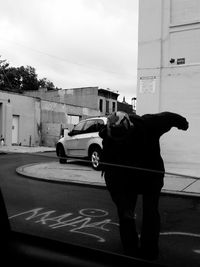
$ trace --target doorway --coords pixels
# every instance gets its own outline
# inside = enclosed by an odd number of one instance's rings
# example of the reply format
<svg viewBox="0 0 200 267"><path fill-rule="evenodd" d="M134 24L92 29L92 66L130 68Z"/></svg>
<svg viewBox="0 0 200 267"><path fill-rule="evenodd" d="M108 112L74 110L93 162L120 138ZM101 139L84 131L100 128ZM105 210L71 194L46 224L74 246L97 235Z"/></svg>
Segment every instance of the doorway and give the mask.
<svg viewBox="0 0 200 267"><path fill-rule="evenodd" d="M3 107L2 109L3 105L4 104L0 103L0 136L3 136L3 111L2 113Z"/></svg>
<svg viewBox="0 0 200 267"><path fill-rule="evenodd" d="M12 126L12 145L14 145L18 144L19 140L19 116L17 115L13 115Z"/></svg>

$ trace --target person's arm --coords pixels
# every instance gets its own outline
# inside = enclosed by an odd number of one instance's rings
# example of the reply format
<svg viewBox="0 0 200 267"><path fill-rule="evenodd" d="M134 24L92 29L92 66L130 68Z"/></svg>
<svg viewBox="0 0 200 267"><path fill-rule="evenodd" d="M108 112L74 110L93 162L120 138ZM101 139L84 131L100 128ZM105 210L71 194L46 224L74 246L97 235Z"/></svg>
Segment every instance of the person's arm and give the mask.
<svg viewBox="0 0 200 267"><path fill-rule="evenodd" d="M147 114L142 116L142 117L146 122L153 132L157 133L160 136L165 133L169 131L172 127L175 127L181 130L187 130L189 126L189 124L185 117L182 116L176 113L168 112L160 112L162 113L152 114Z"/></svg>
<svg viewBox="0 0 200 267"><path fill-rule="evenodd" d="M107 127L108 126L104 125L99 132L99 136L103 139L107 136Z"/></svg>

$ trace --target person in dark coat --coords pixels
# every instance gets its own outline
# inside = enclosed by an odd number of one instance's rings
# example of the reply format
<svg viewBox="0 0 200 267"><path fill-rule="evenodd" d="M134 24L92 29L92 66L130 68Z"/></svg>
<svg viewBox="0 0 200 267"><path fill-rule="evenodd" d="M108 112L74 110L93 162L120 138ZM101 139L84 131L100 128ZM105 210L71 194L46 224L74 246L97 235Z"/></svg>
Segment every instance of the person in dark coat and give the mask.
<svg viewBox="0 0 200 267"><path fill-rule="evenodd" d="M159 200L160 192L163 186L163 179L165 170L163 160L160 153L160 147L159 140L162 135L167 132L173 127L183 130L188 130L188 123L186 119L178 114L170 112L163 112L156 114L146 114L142 116L134 115L129 116L123 112L113 112L108 118L107 125L99 131L99 136L103 139L102 168L102 173L104 176L107 187L113 201L116 205L119 219L119 226L121 241L126 255L152 260L158 259L159 251L160 217L159 212ZM143 199L143 214L141 234L140 240L136 229L135 210L138 194L141 194Z"/></svg>

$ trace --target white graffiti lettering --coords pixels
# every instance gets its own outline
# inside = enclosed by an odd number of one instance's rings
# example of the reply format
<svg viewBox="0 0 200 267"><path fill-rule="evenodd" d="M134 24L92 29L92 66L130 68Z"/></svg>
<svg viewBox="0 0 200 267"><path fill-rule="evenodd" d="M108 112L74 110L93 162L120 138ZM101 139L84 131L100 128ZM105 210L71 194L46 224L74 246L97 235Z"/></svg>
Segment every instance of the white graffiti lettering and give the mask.
<svg viewBox="0 0 200 267"><path fill-rule="evenodd" d="M65 227L68 227L68 231L72 233L76 233L88 236L95 238L99 242L106 242L105 238L102 237L100 233L103 231L108 233L111 229L111 226L119 226L119 224L114 222L109 218L105 218L110 214L106 211L101 209L87 208L79 210L77 215L71 212L65 213L61 215L57 216L52 216L56 214L56 210L44 211L44 208L41 207L22 212L9 217L10 221L11 220L20 216L24 216L25 221L31 221L37 224L46 225L53 230ZM200 238L200 234L191 233L183 232L161 232L160 235L167 236L173 235L186 236L191 237ZM200 249L196 249L192 251L200 255Z"/></svg>
<svg viewBox="0 0 200 267"><path fill-rule="evenodd" d="M109 225L119 226L118 223L112 222L112 220L108 218L104 218L104 219L99 221L100 218L110 215L107 211L99 209L87 208L79 210L78 215L74 217L74 213L67 213L57 216L51 216L57 212L53 210L43 212L44 208L36 208L31 210L30 210L10 216L9 219L13 219L20 216L25 216L25 221L34 221L34 223L45 225L52 229L57 229L63 227L71 227L70 232L77 233L89 236L96 238L98 242L106 242L105 238L90 232L93 230L110 231ZM88 233L87 228L89 231Z"/></svg>

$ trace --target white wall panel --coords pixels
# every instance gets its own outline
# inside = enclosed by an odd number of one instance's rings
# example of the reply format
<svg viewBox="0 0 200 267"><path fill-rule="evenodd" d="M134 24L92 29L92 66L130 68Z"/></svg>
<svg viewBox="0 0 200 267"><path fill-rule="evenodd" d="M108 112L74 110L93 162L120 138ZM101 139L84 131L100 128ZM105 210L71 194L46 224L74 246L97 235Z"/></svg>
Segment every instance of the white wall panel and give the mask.
<svg viewBox="0 0 200 267"><path fill-rule="evenodd" d="M173 24L188 23L192 21L199 20L200 20L200 1L198 0L171 0L171 23Z"/></svg>

